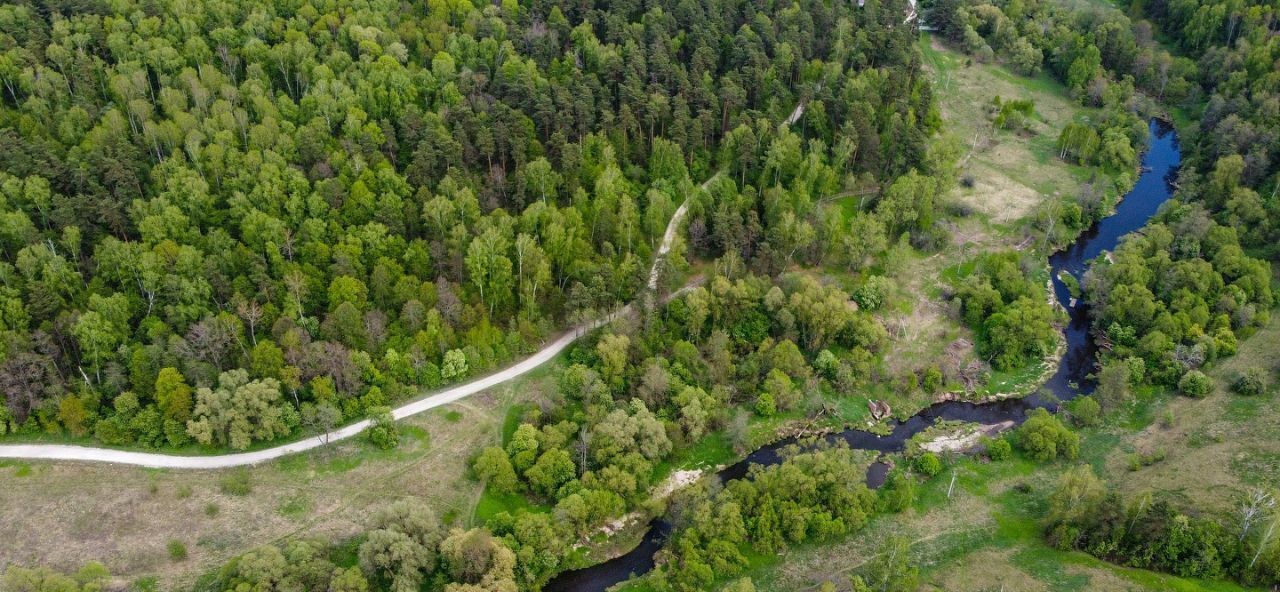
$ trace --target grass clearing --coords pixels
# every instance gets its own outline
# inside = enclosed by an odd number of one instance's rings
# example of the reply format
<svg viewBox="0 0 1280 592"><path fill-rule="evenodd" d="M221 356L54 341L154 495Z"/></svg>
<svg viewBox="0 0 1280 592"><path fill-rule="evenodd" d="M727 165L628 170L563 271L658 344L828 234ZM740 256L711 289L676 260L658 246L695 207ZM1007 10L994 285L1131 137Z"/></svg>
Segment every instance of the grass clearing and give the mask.
<svg viewBox="0 0 1280 592"><path fill-rule="evenodd" d="M1271 322L1240 344L1238 355L1224 360L1207 372L1215 381L1215 390L1203 400L1167 394L1151 405L1160 409L1150 413L1171 419L1152 422L1136 433L1123 437L1129 452L1166 451L1165 461L1131 472L1126 465L1128 456L1119 449L1105 459L1104 471L1122 493L1135 494L1147 491L1167 492L1200 511L1223 514L1231 511L1238 495L1252 486L1280 487L1280 442L1275 436L1280 430L1280 410L1277 406L1277 389L1275 385L1276 352L1280 350L1280 317L1273 315ZM1260 367L1268 370L1273 386L1262 396L1247 397L1230 392L1229 385L1238 373L1249 367Z"/></svg>
<svg viewBox="0 0 1280 592"><path fill-rule="evenodd" d="M1094 169L1068 164L1056 158L1056 142L1059 133L1070 121L1087 118L1090 113L1071 99L1065 87L1043 72L1033 77L1022 76L1001 65L978 63L970 57L946 47L932 35L922 34L920 44L924 59L934 78L935 91L946 132L970 153L963 163L961 174L972 180L972 187L958 186L951 195L954 200L984 215L997 226L1015 224L1034 213L1037 208L1051 198L1074 197L1094 174ZM1035 115L1027 121L1026 130L1019 132L993 130L987 111L997 96L1003 99L1031 99L1035 104Z"/></svg>
<svg viewBox="0 0 1280 592"><path fill-rule="evenodd" d="M297 536L319 536L341 541L362 531L370 513L405 496L420 499L445 520L459 526L468 524L482 487L466 477L468 461L480 448L500 441L505 413L513 403L534 401L554 389L554 370L549 368L438 410L401 420L401 446L390 451L378 450L358 437L258 466L224 471L157 470L88 463L0 462L0 523L5 524L12 539L25 541L22 545L0 545L0 565L44 565L72 572L91 559L103 562L115 576L128 580L155 575L160 590L186 588L202 573L251 548ZM172 561L166 543L172 540L184 541L188 557L182 561ZM224 493L224 480L234 485Z"/></svg>
<svg viewBox="0 0 1280 592"><path fill-rule="evenodd" d="M897 415L908 414L933 402L933 395L891 386L894 379L958 357L960 366L975 358L973 333L957 319L942 296L946 282L972 272L972 260L980 254L1023 246L1031 220L1047 203L1076 196L1095 174L1094 169L1071 165L1056 158L1056 136L1068 122L1089 117L1090 111L1074 103L1065 88L1046 74L1026 78L998 64L973 63L969 57L941 45L933 36L923 33L919 43L932 78L945 132L968 153L960 174L973 181L970 187L959 183L948 198L962 211L974 213L943 220L951 235L951 243L933 255L906 254L890 268L877 271L888 276L897 287L885 300L896 304L877 311L892 339L882 358L888 379L876 381L863 395L889 402ZM992 130L988 109L997 95L1003 99L1033 99L1036 112L1022 132ZM979 395L1027 392L1047 368L1039 362L1012 371L992 374L989 383L979 389ZM849 289L863 281L837 269L828 269L823 279L837 281ZM846 216L858 208L863 196L853 195L840 198L839 205ZM865 401L855 396L856 403L865 406Z"/></svg>

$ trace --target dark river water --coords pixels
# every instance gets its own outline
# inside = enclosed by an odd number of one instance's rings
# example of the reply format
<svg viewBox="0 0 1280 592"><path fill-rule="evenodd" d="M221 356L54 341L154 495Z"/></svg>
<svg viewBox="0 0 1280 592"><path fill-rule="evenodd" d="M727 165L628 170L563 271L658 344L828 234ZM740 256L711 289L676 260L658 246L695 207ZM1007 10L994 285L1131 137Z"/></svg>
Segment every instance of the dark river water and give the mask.
<svg viewBox="0 0 1280 592"><path fill-rule="evenodd" d="M1141 228L1172 195L1174 181L1181 158L1177 136L1172 127L1157 120L1149 122L1148 146L1143 158L1142 173L1133 188L1118 205L1115 212L1081 234L1073 244L1050 257L1052 284L1058 300L1068 312L1070 320L1064 331L1068 347L1056 372L1043 386L1058 400L1067 400L1094 389L1088 377L1095 368L1096 346L1089 337L1090 321L1087 304L1072 301L1067 287L1059 278L1060 272L1066 272L1081 282L1088 264L1099 255L1115 248L1123 236ZM910 438L940 420L952 420L988 424L1010 421L1020 424L1028 411L1039 407L1056 408L1056 401L1049 402L1035 395L983 404L958 401L937 403L896 424L890 434L882 436L854 429L828 435L826 439L832 442L843 440L850 448L889 453L902 451ZM661 549L673 529L669 521L659 518L652 521L640 544L629 553L591 567L565 572L552 579L544 589L550 592L601 592L618 583L647 572L655 566L654 554ZM780 451L797 440L785 439L756 450L740 461L718 471L717 476L724 482L745 477L751 465L772 465L781 462ZM867 485L874 488L883 483L889 466L878 462L868 468Z"/></svg>

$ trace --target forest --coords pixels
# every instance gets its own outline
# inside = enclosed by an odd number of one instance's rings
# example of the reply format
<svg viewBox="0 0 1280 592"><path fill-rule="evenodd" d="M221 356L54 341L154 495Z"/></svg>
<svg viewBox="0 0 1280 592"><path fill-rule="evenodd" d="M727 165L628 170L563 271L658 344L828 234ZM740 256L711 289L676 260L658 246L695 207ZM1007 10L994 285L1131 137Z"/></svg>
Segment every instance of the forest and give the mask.
<svg viewBox="0 0 1280 592"><path fill-rule="evenodd" d="M19 435L64 434L118 446L239 448L345 423L417 392L488 371L533 349L564 326L630 301L642 288L654 246L679 203L694 201L691 248L698 254L734 253L760 271L824 257L844 232L816 232L837 223L814 203L869 170L891 179L909 170L931 171L924 139L937 124L926 82L888 72L919 70L908 29L895 22L895 8L851 14L817 2L762 10L750 5L703 6L690 3L609 6L421 4L406 12L396 3L72 3L16 4L0 8L4 209L3 430ZM925 234L933 203L905 193L885 200L872 227ZM808 106L795 131L773 125L802 101ZM694 184L723 166L726 172L704 198Z"/></svg>
<svg viewBox="0 0 1280 592"><path fill-rule="evenodd" d="M663 0L597 3L345 0L20 0L0 7L0 443L61 442L202 454L257 449L371 418L365 441L392 450L402 438L390 407L504 367L568 330L634 302L643 306L571 345L549 400L520 408L510 435L468 457L469 478L514 505L474 524L404 498L370 513L354 540L301 535L246 551L198 578L195 591L536 591L580 560L578 551L612 523L633 514L666 516L674 528L644 584L653 590L753 590L760 557L843 540L922 503L917 491L959 460L910 447L875 491L865 485L867 457L838 443L786 447L782 462L725 483L701 482L657 500L673 466L710 437L722 437L737 456L760 446L759 427L832 416L879 387L932 400L965 388L973 370L942 359L895 374L885 360L897 337L883 312L902 307L889 272L953 248L960 209L948 201L969 148L943 139L944 125L905 0L758 2ZM1027 245L979 252L937 286L953 320L971 335L981 377L1026 370L1057 352L1065 315L1045 291L1044 258L1107 215L1137 178L1151 117L1173 120L1184 138L1175 199L1094 265L1075 288L1089 305L1100 353L1094 395L1030 414L1018 428L980 442L977 462L1057 467L1038 532L1046 545L1141 569L1269 587L1280 583L1280 543L1263 497L1243 525L1179 505L1178 499L1125 498L1079 459L1090 430L1155 391L1203 398L1216 388L1213 369L1271 321L1280 199L1276 7L1255 1L1131 0L1120 10L1086 10L1051 0L934 0L919 7L937 39L974 60L1057 81L1088 114L1055 131L1050 157L1114 182L1068 197L1030 224ZM843 590L915 590L920 580L901 540L888 540L885 552L842 579ZM103 590L112 566L90 563L78 572L9 565L0 591ZM990 126L1016 136L1036 113L1031 101L994 98ZM647 285L662 236L680 206L688 216L654 290ZM1266 395L1277 368L1253 369L1230 384L1242 396Z"/></svg>

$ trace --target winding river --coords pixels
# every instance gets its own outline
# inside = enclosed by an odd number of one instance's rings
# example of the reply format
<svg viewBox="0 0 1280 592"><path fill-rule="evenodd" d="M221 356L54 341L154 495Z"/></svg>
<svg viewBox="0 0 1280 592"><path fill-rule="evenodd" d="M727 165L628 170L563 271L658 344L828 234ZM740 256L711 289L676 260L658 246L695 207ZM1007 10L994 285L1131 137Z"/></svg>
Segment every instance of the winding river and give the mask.
<svg viewBox="0 0 1280 592"><path fill-rule="evenodd" d="M1149 124L1148 147L1143 157L1142 172L1134 187L1117 206L1115 212L1081 234L1073 244L1049 257L1053 286L1057 299L1067 311L1070 320L1065 328L1066 350L1056 372L1043 386L1059 400L1068 400L1083 393L1092 392L1094 386L1088 376L1095 366L1096 346L1090 336L1090 322L1087 303L1073 300L1067 287L1059 278L1064 271L1081 283L1089 262L1104 252L1114 249L1124 235L1141 228L1171 196L1181 156L1177 136L1171 126L1153 119ZM910 438L940 420L954 420L986 424L1006 422L1022 423L1028 410L1055 405L1034 395L983 404L955 401L937 403L896 424L890 434L882 436L855 429L829 435L827 439L832 442L844 440L851 448L882 452L899 452ZM663 518L652 521L640 544L629 553L591 567L565 572L552 579L544 589L550 592L602 592L611 586L653 569L656 555L671 532L673 526ZM716 475L723 481L744 478L751 464L772 465L781 462L779 451L796 440L785 439L756 450L740 461L721 469ZM888 466L877 462L867 471L868 486L877 487L882 483Z"/></svg>

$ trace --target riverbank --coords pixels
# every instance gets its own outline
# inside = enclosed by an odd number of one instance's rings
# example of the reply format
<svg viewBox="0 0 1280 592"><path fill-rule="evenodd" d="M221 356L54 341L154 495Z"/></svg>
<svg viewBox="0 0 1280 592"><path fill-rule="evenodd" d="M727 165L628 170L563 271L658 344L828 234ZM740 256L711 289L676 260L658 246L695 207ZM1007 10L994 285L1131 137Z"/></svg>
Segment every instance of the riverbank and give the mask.
<svg viewBox="0 0 1280 592"><path fill-rule="evenodd" d="M1063 329L1066 347L1062 355L1063 360L1043 386L1051 396L1047 399L1039 396L1001 399L987 403L950 400L933 404L908 418L895 423L887 436L851 429L822 436L826 441L842 441L853 449L887 453L903 452L911 439L940 421L957 421L989 426L981 429L982 433L993 435L1016 426L1024 420L1027 411L1039 407L1055 409L1059 400L1068 400L1090 389L1087 379L1093 369L1096 349L1091 338L1087 305L1078 302L1067 310L1069 322ZM1150 148L1143 157L1144 171L1128 197L1121 201L1113 214L1081 234L1076 243L1050 257L1050 280L1057 298L1066 299L1067 286L1058 275L1064 271L1078 278L1098 253L1113 249L1123 236L1142 227L1161 205L1173 195L1166 179L1180 160L1175 133L1152 122L1149 127L1151 137ZM652 549L669 525L659 517L635 550L595 566L566 573L552 580L547 590L601 591L635 574L637 568L652 569ZM744 477L752 464L771 465L781 462L780 449L801 440L793 436L754 450L743 459L718 471L717 476L725 482ZM959 445L949 437L944 437L945 446Z"/></svg>

